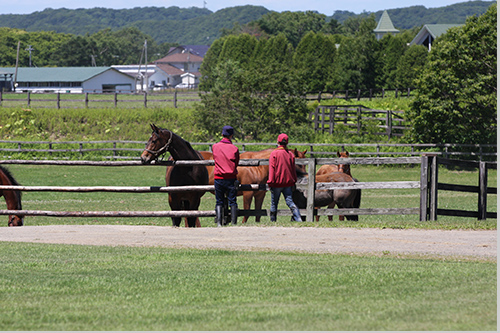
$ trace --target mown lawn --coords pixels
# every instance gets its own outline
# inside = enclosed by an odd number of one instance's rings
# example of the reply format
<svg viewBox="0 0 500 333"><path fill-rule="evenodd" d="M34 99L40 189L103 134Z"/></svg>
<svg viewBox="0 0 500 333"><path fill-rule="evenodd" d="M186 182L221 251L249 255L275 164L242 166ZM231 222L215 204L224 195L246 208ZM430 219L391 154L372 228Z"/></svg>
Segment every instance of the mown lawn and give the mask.
<svg viewBox="0 0 500 333"><path fill-rule="evenodd" d="M424 258L387 258L341 255L207 250L180 250L176 249L0 243L0 290L0 330L86 331L151 330L169 331L178 330L222 331L307 330L317 331L352 330L470 331L497 330L496 286L497 274L496 262L465 261Z"/></svg>

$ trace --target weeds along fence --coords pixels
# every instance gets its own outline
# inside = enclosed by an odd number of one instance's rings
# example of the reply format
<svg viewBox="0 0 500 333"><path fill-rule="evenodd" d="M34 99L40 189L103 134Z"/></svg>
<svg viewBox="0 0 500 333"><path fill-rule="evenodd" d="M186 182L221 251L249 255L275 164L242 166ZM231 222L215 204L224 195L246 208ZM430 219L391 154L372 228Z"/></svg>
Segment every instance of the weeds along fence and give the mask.
<svg viewBox="0 0 500 333"><path fill-rule="evenodd" d="M396 111L376 110L367 108L361 105L346 105L344 106L318 106L314 111L309 114L309 120L313 123L315 131L324 133L333 134L335 131L343 133L355 134L360 135L364 134L383 135L389 138L397 136L402 137L409 124L404 120L404 111Z"/></svg>
<svg viewBox="0 0 500 333"><path fill-rule="evenodd" d="M120 140L100 141L28 141L0 140L0 158L59 159L91 159L110 160L137 159L144 148L146 141L124 141ZM492 161L496 161L497 151L497 145L435 144L348 144L344 143L332 144L300 143L293 143L289 147L307 151L310 156L317 157L329 157L336 156L337 151L349 151L351 157L381 157L420 156L426 153L436 153L445 158L457 158ZM243 143L235 142L241 152L260 150L277 146L275 143ZM214 142L199 142L190 144L196 149L202 151L211 151Z"/></svg>
<svg viewBox="0 0 500 333"><path fill-rule="evenodd" d="M318 158L298 159L295 163L307 165L309 183L299 185L307 194L307 207L300 212L306 216L306 221L312 222L315 215L405 215L418 214L421 220L437 220L437 215L472 216L479 219L496 218L497 212L486 212L487 194L497 194L497 188L487 188L487 169L496 169L496 162L482 162L458 161L447 159L441 159L435 155L424 155L420 157L390 158L347 158L337 159ZM314 201L315 191L329 189L420 189L420 207L400 208L354 208L332 209L315 209ZM326 164L370 164L374 165L391 164L421 164L420 180L412 181L334 183L315 183L316 166ZM178 217L189 216L208 217L215 216L215 211L109 211L87 212L15 210L0 210L0 215L10 215L17 214L29 216L84 217ZM141 187L67 187L45 186L0 186L0 190L39 191L76 192L111 192L150 193L184 191L213 191L215 187L204 185L197 186L153 187L149 186ZM438 184L438 164L465 165L479 168L479 183L477 187L458 185ZM473 212L465 211L438 209L438 190L468 191L478 193L478 210ZM67 165L76 166L81 165L104 166L139 166L141 162L125 161L45 161L3 160L0 164L24 164ZM150 166L183 165L214 165L213 159L201 161L166 161L154 163ZM269 216L269 210L241 210L238 215L245 216ZM241 184L239 190L247 191L268 190L267 186L252 184ZM240 160L240 166L255 166L269 164L267 159L258 160ZM289 210L279 210L278 215L291 215Z"/></svg>

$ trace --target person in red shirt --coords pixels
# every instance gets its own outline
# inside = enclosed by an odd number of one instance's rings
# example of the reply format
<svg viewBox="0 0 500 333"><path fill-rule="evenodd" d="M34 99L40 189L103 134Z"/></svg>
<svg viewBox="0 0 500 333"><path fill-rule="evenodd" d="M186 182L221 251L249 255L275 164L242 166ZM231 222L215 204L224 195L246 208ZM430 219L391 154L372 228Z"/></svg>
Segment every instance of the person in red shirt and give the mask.
<svg viewBox="0 0 500 333"><path fill-rule="evenodd" d="M294 203L292 198L293 188L297 180L297 176L295 166L295 157L293 153L287 149L288 137L284 132L278 136L278 147L271 154L269 160L269 177L267 182L270 188L271 194L271 204L270 217L272 222L276 222L277 209L281 192L285 198L285 202L292 212L292 214L294 221L302 221L298 207Z"/></svg>
<svg viewBox="0 0 500 333"><path fill-rule="evenodd" d="M214 182L216 201L216 205L215 209L216 213L216 222L218 226L222 226L224 207L224 198L226 194L231 211L231 223L236 225L238 210L236 198L237 192L237 167L239 163L239 150L231 141L234 135L234 129L230 126L224 126L222 130L223 139L212 146L213 158L215 163L214 170Z"/></svg>

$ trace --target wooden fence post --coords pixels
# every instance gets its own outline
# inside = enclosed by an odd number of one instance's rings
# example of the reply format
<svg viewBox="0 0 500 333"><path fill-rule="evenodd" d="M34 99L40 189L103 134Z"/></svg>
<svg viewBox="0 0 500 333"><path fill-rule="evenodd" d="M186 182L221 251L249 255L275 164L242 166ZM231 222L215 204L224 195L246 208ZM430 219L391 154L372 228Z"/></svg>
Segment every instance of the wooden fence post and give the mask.
<svg viewBox="0 0 500 333"><path fill-rule="evenodd" d="M316 162L316 158L308 158L308 186L307 191L306 222L314 222L314 206L315 186Z"/></svg>
<svg viewBox="0 0 500 333"><path fill-rule="evenodd" d="M144 108L147 108L147 91L144 91Z"/></svg>
<svg viewBox="0 0 500 333"><path fill-rule="evenodd" d="M361 107L358 107L357 110L357 134L360 135L361 135L362 131L362 124L361 111Z"/></svg>
<svg viewBox="0 0 500 333"><path fill-rule="evenodd" d="M31 93L29 90L27 93L27 107L30 107L31 101Z"/></svg>
<svg viewBox="0 0 500 333"><path fill-rule="evenodd" d="M348 94L349 90L346 90L345 96L345 100L348 100Z"/></svg>
<svg viewBox="0 0 500 333"><path fill-rule="evenodd" d="M392 111L387 111L386 114L386 119L387 133L388 139L390 139L392 135Z"/></svg>
<svg viewBox="0 0 500 333"><path fill-rule="evenodd" d="M85 107L88 108L88 103L89 101L88 96L88 92L86 92L85 95Z"/></svg>
<svg viewBox="0 0 500 333"><path fill-rule="evenodd" d="M360 100L361 96L361 89L358 89L357 98L358 102Z"/></svg>
<svg viewBox="0 0 500 333"><path fill-rule="evenodd" d="M437 155L431 155L431 173L430 177L429 196L429 221L437 221L438 192L438 170Z"/></svg>
<svg viewBox="0 0 500 333"><path fill-rule="evenodd" d="M487 169L485 161L479 161L479 185L478 208L478 220L486 220L487 216Z"/></svg>
<svg viewBox="0 0 500 333"><path fill-rule="evenodd" d="M335 108L333 107L329 107L330 112L329 117L329 121L330 125L329 130L329 134L332 135L334 131L335 121Z"/></svg>
<svg viewBox="0 0 500 333"><path fill-rule="evenodd" d="M420 221L427 221L428 219L427 210L428 212L428 180L429 176L428 171L429 163L427 155L423 154L421 157L421 164L420 187Z"/></svg>
<svg viewBox="0 0 500 333"><path fill-rule="evenodd" d="M177 108L177 90L175 90L174 93L174 108Z"/></svg>
<svg viewBox="0 0 500 333"><path fill-rule="evenodd" d="M56 102L57 106L57 109L60 109L60 92L58 92L57 95L57 104Z"/></svg>
<svg viewBox="0 0 500 333"><path fill-rule="evenodd" d="M114 97L114 105L116 109L117 107L118 99L118 95L116 91L115 90Z"/></svg>

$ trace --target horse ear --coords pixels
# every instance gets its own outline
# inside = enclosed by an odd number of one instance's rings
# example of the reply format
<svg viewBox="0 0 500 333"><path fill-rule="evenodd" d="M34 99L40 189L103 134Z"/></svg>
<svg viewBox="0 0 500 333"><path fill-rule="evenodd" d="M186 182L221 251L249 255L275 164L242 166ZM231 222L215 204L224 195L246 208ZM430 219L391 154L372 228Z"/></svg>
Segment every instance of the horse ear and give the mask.
<svg viewBox="0 0 500 333"><path fill-rule="evenodd" d="M307 152L307 150L306 150L304 151L303 152L304 157L305 156Z"/></svg>
<svg viewBox="0 0 500 333"><path fill-rule="evenodd" d="M341 152L337 151L337 156L340 157L341 157L340 153Z"/></svg>
<svg viewBox="0 0 500 333"><path fill-rule="evenodd" d="M345 152L348 157L349 157L349 152L346 150Z"/></svg>
<svg viewBox="0 0 500 333"><path fill-rule="evenodd" d="M154 124L150 124L151 127L153 132L156 133L158 133L158 127Z"/></svg>

